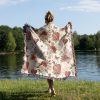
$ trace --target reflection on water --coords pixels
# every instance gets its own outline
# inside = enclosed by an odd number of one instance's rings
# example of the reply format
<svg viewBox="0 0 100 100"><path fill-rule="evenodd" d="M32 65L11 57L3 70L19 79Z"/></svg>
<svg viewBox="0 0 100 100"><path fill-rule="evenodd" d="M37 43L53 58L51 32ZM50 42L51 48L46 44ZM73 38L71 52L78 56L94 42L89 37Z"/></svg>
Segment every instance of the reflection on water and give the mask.
<svg viewBox="0 0 100 100"><path fill-rule="evenodd" d="M6 78L10 79L14 79L19 78L17 77L21 75L20 72L21 67L23 62L22 58L23 56L22 52L21 54L16 54L18 55L13 54L7 55L0 55L0 78L2 79Z"/></svg>
<svg viewBox="0 0 100 100"><path fill-rule="evenodd" d="M100 69L100 52L96 52L96 57L97 65Z"/></svg>
<svg viewBox="0 0 100 100"><path fill-rule="evenodd" d="M77 52L77 57L76 55L77 60L78 72L78 79L83 80L99 81L100 81L100 52L99 54L96 52Z"/></svg>
<svg viewBox="0 0 100 100"><path fill-rule="evenodd" d="M77 79L80 80L89 80L96 81L100 81L100 52L78 52L76 53L77 65ZM16 54L4 55L0 55L0 79L16 79L23 78L23 77L20 71L23 63L23 53L19 53L21 54L18 54L14 55ZM31 76L30 78L32 78ZM29 77L28 78L29 80Z"/></svg>

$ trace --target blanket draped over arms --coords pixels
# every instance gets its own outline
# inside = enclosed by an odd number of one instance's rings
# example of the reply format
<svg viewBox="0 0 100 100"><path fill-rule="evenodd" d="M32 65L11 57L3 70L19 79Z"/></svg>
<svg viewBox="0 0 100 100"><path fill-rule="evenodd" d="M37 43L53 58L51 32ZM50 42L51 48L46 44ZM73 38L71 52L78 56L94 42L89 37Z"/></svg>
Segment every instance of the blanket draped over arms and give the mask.
<svg viewBox="0 0 100 100"><path fill-rule="evenodd" d="M24 55L23 60L24 58L24 64L23 64L21 72L23 73L36 75L43 76L49 78L66 78L70 76L75 76L76 74L76 66L74 53L72 36L72 32L68 32L67 33L66 28L59 28L57 27L52 23L49 24L42 27L37 30L33 30L35 29L30 26L27 26L26 29L24 43L25 41Z"/></svg>

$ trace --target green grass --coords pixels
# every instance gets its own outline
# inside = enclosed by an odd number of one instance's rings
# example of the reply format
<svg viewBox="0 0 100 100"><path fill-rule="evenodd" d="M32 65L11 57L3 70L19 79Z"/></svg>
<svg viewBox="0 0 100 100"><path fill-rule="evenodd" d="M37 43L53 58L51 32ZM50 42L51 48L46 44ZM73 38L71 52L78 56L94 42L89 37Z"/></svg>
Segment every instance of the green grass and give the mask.
<svg viewBox="0 0 100 100"><path fill-rule="evenodd" d="M82 81L77 81L79 80L73 81L69 80L65 81L61 81L55 80L54 83L57 95L55 97L51 97L49 93L47 92L48 88L48 84L47 84L46 80L0 80L0 100L100 100L100 82L96 82Z"/></svg>

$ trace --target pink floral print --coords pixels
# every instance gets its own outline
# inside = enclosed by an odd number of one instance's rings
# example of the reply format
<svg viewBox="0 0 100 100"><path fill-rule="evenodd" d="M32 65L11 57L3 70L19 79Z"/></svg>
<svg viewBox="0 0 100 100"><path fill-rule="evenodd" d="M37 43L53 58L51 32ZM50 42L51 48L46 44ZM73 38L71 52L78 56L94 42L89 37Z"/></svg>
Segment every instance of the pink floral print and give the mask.
<svg viewBox="0 0 100 100"><path fill-rule="evenodd" d="M54 41L60 40L59 39L60 35L57 31L57 33L54 33L53 36L52 36Z"/></svg>
<svg viewBox="0 0 100 100"><path fill-rule="evenodd" d="M61 65L59 64L55 64L53 67L53 69L54 73L59 74L61 73Z"/></svg>
<svg viewBox="0 0 100 100"><path fill-rule="evenodd" d="M48 78L66 78L70 76L74 76L76 75L75 56L74 58L73 44L71 38L72 40L72 33L68 31L68 33L65 28L59 28L57 27L52 23L49 24L44 26L39 29L35 32L33 29L29 28L27 29L31 31L25 33L25 48L24 63L21 72L23 73L36 75L41 76L41 75Z"/></svg>

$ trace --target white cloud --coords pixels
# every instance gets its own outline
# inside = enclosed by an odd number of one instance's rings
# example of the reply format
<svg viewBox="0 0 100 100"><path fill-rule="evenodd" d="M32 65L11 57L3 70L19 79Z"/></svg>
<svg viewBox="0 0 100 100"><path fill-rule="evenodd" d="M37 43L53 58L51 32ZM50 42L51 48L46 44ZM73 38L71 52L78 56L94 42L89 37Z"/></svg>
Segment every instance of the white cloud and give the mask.
<svg viewBox="0 0 100 100"><path fill-rule="evenodd" d="M67 5L66 7L62 7L59 9L63 10L74 11L89 12L100 12L100 1L98 0L81 0L75 5Z"/></svg>
<svg viewBox="0 0 100 100"><path fill-rule="evenodd" d="M15 5L22 2L25 2L27 0L0 0L0 4L1 6L4 5Z"/></svg>

